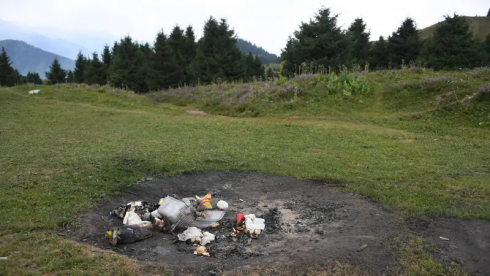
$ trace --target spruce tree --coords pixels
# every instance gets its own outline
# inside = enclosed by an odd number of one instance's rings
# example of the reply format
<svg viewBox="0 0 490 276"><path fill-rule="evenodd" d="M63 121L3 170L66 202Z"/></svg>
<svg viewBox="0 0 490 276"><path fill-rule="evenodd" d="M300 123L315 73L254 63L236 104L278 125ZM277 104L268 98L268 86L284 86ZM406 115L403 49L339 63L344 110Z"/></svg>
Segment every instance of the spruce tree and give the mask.
<svg viewBox="0 0 490 276"><path fill-rule="evenodd" d="M150 62L150 70L149 85L151 90L167 89L170 87L175 87L179 82L182 78L183 73L176 60L173 52L168 40L167 36L161 30L157 35L154 45L154 56Z"/></svg>
<svg viewBox="0 0 490 276"><path fill-rule="evenodd" d="M45 73L49 84L54 85L54 84L63 83L65 82L65 80L67 72L63 69L62 69L60 64L57 58L55 58L50 66L50 71Z"/></svg>
<svg viewBox="0 0 490 276"><path fill-rule="evenodd" d="M369 48L369 41L370 33L366 31L366 25L362 19L358 18L352 23L348 30L352 41L352 54L355 62L363 67L368 60Z"/></svg>
<svg viewBox="0 0 490 276"><path fill-rule="evenodd" d="M483 44L483 52L486 56L486 64L489 65L490 65L490 34L488 34L485 39L485 40Z"/></svg>
<svg viewBox="0 0 490 276"><path fill-rule="evenodd" d="M86 61L85 75L84 78L85 82L89 84L95 84L104 85L106 81L105 79L104 72L103 64L100 60L97 53L95 51L92 55L92 59Z"/></svg>
<svg viewBox="0 0 490 276"><path fill-rule="evenodd" d="M137 92L147 92L144 87L140 86L141 82L139 78L145 61L144 56L137 43L135 43L129 35L120 40L120 42L114 44L111 62L109 69L109 80L112 85L119 88L127 88Z"/></svg>
<svg viewBox="0 0 490 276"><path fill-rule="evenodd" d="M184 31L177 24L173 29L168 39L168 44L172 50L173 55L176 62L179 68L179 73L180 79L178 80L178 84L182 84L185 82L185 78L186 58L184 53L185 49L186 39L184 35Z"/></svg>
<svg viewBox="0 0 490 276"><path fill-rule="evenodd" d="M218 60L220 65L222 69L223 75L226 80L233 81L238 80L243 78L245 73L242 57L242 53L237 46L237 38L234 30L230 28L228 24L226 19L221 19L218 28L219 42L218 47L220 50L218 54Z"/></svg>
<svg viewBox="0 0 490 276"><path fill-rule="evenodd" d="M265 77L265 68L262 63L262 62L258 56L256 55L254 58L253 62L254 76L259 79L264 79Z"/></svg>
<svg viewBox="0 0 490 276"><path fill-rule="evenodd" d="M330 9L322 7L308 23L302 23L297 31L294 32L294 37L290 37L281 55L282 62L284 60L283 74L290 75L298 72L298 68L304 61L309 67L312 62L314 66L319 66L337 68L342 65L350 64L351 60L351 42L349 37L340 28L337 23L338 15L332 15Z"/></svg>
<svg viewBox="0 0 490 276"><path fill-rule="evenodd" d="M182 53L185 59L185 69L184 67L185 83L190 84L194 83L195 77L193 76L191 67L192 63L196 56L196 47L197 49L196 41L194 33L192 26L188 26L185 32L184 44L183 46Z"/></svg>
<svg viewBox="0 0 490 276"><path fill-rule="evenodd" d="M111 61L111 53L108 45L105 45L103 50L102 57L103 69L103 73L104 83L108 84L108 72Z"/></svg>
<svg viewBox="0 0 490 276"><path fill-rule="evenodd" d="M424 57L427 63L427 66L437 70L447 69L472 68L476 66L481 65L482 61L479 44L479 41L475 38L470 26L469 21L464 17L455 14L451 17L446 15L444 21L437 26L432 36L428 39L424 53Z"/></svg>
<svg viewBox="0 0 490 276"><path fill-rule="evenodd" d="M150 71L150 66L149 62L154 58L154 53L149 44L149 43L139 45L138 56L141 64L139 67L137 72L136 85L138 91L146 92L150 89L149 85Z"/></svg>
<svg viewBox="0 0 490 276"><path fill-rule="evenodd" d="M254 58L251 52L249 52L249 54L244 56L244 60L243 62L245 70L245 81L249 81L252 80L255 74L255 69Z"/></svg>
<svg viewBox="0 0 490 276"><path fill-rule="evenodd" d="M218 22L212 17L205 22L202 38L197 43L196 57L191 64L192 72L196 79L200 83L208 84L218 79L223 79L224 77L220 62L220 52L223 47L219 47L221 42L218 27Z"/></svg>
<svg viewBox="0 0 490 276"><path fill-rule="evenodd" d="M26 78L20 74L20 72L16 69L14 69L12 73L13 75L14 85L26 84Z"/></svg>
<svg viewBox="0 0 490 276"><path fill-rule="evenodd" d="M389 48L391 55L391 61L395 67L400 67L402 63L408 64L416 61L422 48L423 43L420 38L419 31L416 25L414 20L410 18L406 18L400 27L392 35L389 40Z"/></svg>
<svg viewBox="0 0 490 276"><path fill-rule="evenodd" d="M2 50L0 56L0 86L11 86L15 85L17 78L17 76L15 72L9 57L6 52L4 47L2 45Z"/></svg>
<svg viewBox="0 0 490 276"><path fill-rule="evenodd" d="M272 67L269 66L266 71L266 78L269 79L273 79L275 77L274 70L273 71Z"/></svg>
<svg viewBox="0 0 490 276"><path fill-rule="evenodd" d="M376 70L383 69L387 69L390 59L390 54L388 50L388 44L386 40L385 40L383 36L380 36L379 40L375 42L369 53L369 67L372 69Z"/></svg>
<svg viewBox="0 0 490 276"><path fill-rule="evenodd" d="M88 61L87 58L83 55L81 51L80 51L77 56L77 58L75 64L75 68L73 73L74 77L74 82L77 83L84 83L85 81L85 70L87 66Z"/></svg>
<svg viewBox="0 0 490 276"><path fill-rule="evenodd" d="M74 75L72 70L68 70L67 75L67 83L74 83Z"/></svg>
<svg viewBox="0 0 490 276"><path fill-rule="evenodd" d="M42 80L37 72L33 73L29 72L28 73L26 77L26 81L27 83L38 84L42 84Z"/></svg>

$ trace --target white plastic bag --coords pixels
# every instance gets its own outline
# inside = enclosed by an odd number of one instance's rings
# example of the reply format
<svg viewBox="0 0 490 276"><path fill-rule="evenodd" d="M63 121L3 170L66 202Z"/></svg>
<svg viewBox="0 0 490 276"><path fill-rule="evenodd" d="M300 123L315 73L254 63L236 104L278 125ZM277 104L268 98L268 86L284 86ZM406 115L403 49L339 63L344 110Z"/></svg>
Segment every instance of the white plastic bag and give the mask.
<svg viewBox="0 0 490 276"><path fill-rule="evenodd" d="M177 235L178 239L181 241L186 241L190 239L192 243L193 242L197 242L200 243L202 240L203 235L200 229L199 229L195 227L189 227L182 233Z"/></svg>
<svg viewBox="0 0 490 276"><path fill-rule="evenodd" d="M126 212L126 214L123 221L123 225L130 225L141 224L143 221L141 219L135 212L130 210L131 211Z"/></svg>
<svg viewBox="0 0 490 276"><path fill-rule="evenodd" d="M204 232L203 235L202 239L201 240L201 245L203 245L203 246L215 240L215 235L208 232Z"/></svg>
<svg viewBox="0 0 490 276"><path fill-rule="evenodd" d="M245 222L246 228L252 231L253 230L264 230L265 228L265 219L259 218L257 218L254 214L250 214L245 216ZM261 232L259 231L258 231L259 233Z"/></svg>

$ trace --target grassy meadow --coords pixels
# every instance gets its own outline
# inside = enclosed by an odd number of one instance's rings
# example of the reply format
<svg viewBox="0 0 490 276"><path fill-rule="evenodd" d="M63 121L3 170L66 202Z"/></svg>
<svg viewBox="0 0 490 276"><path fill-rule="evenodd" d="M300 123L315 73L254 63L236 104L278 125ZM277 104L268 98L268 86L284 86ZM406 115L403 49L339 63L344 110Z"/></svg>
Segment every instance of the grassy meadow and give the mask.
<svg viewBox="0 0 490 276"><path fill-rule="evenodd" d="M77 85L36 86L30 85L0 89L0 204L2 211L0 255L9 259L0 261L0 271L11 275L28 274L103 274L134 275L150 268L120 256L68 241L51 231L77 223L77 216L105 197L117 194L142 179L168 176L191 171L216 170L235 170L258 171L304 178L338 179L348 184L344 188L386 205L403 216L442 216L490 220L490 68L456 72L436 72L414 67L394 71L364 72L346 72L336 75L306 73L289 80L281 78L245 83L222 83L197 87L186 87L141 95L108 87ZM440 266L418 250L412 248L403 253L418 252L399 264L407 275L428 266L446 274ZM39 95L28 95L30 89L41 89ZM200 110L207 114L191 114L191 110Z"/></svg>

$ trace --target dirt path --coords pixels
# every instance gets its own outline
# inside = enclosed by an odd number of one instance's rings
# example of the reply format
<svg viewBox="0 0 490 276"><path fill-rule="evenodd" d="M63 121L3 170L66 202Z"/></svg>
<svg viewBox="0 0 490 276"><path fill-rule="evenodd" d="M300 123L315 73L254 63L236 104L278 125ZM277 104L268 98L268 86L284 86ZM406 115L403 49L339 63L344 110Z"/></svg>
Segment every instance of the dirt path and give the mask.
<svg viewBox="0 0 490 276"><path fill-rule="evenodd" d="M470 271L484 275L490 268L489 249L490 222L481 223L475 235L459 236L461 220L443 223L433 223L429 221L407 221L375 204L350 193L340 191L321 181L302 181L292 178L259 173L233 172L205 172L177 176L165 179L149 181L142 183L123 196L108 200L82 217L80 228L71 230L70 236L78 241L111 250L145 261L155 262L176 272L206 275L211 271L218 272L251 268L255 269L290 266L297 267L312 266L327 266L336 261L356 266L369 275L391 274L389 269L396 263L390 245L396 236L409 229L424 235L427 241L434 239L435 246L439 235L447 235L452 241L444 241L447 246L454 243L458 249L450 252L442 250L435 256L442 260L457 260ZM214 196L226 200L230 206L220 228L207 230L216 234L216 240L210 247L211 257L199 257L194 255L192 246L184 243L173 244L174 236L156 232L153 237L143 241L114 248L109 245L103 236L110 225L121 225L121 219L108 217L108 210L131 201L143 199L153 203L165 196L174 194L179 197L205 195L210 190ZM266 231L257 239L243 239L235 243L229 236L238 212L253 213L266 219ZM456 227L448 227L448 223Z"/></svg>

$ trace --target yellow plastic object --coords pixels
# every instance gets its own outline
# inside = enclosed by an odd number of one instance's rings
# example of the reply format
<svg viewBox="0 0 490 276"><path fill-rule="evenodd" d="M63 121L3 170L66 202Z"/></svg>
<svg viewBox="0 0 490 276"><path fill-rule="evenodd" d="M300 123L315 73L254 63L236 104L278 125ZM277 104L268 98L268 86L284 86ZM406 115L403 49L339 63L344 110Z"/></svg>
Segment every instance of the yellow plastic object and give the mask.
<svg viewBox="0 0 490 276"><path fill-rule="evenodd" d="M202 201L201 206L207 209L212 209L211 203L209 202L211 199L211 193L206 194L202 199Z"/></svg>

